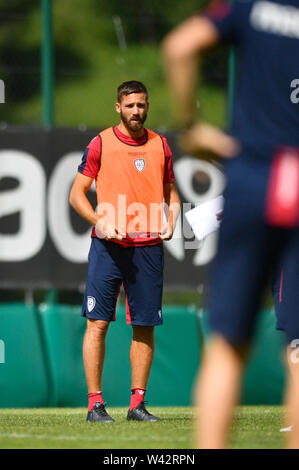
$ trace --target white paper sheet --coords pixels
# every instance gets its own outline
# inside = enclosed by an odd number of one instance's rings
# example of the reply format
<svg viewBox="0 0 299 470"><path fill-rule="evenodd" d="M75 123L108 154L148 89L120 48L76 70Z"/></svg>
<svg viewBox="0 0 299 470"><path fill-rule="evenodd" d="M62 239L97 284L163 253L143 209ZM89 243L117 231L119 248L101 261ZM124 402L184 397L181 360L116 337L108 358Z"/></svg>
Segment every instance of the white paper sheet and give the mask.
<svg viewBox="0 0 299 470"><path fill-rule="evenodd" d="M217 197L206 202L202 203L193 209L185 213L186 218L192 229L197 239L201 241L210 234L218 230L220 225L221 221L217 219L216 215L220 213L223 209L224 201L223 195Z"/></svg>

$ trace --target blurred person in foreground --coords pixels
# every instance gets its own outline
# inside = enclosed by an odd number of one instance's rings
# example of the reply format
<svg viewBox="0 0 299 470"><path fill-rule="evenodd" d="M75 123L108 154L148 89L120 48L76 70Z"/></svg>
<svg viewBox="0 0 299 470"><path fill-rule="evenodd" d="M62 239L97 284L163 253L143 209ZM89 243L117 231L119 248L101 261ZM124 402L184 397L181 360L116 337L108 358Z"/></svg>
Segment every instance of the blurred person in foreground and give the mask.
<svg viewBox="0 0 299 470"><path fill-rule="evenodd" d="M293 341L299 338L299 319L296 300L299 276L299 107L298 101L299 88L299 9L297 0L249 1L235 0L232 6L226 1L213 2L205 13L194 15L167 36L163 44L166 72L180 112L182 123L187 129L180 140L186 150L195 154L221 156L225 162L227 185L224 193L225 204L213 274L209 308L209 317L212 334L208 350L204 359L196 394L200 415L197 419L196 446L203 448L224 448L227 444L234 405L238 403L242 368L250 346L261 300L271 272L282 265L288 273L288 308L281 326L287 334L289 363L293 372L293 381L289 382L287 397L289 418L294 426L288 437L288 447L299 448L299 366ZM230 137L218 129L205 123L194 124L194 94L198 79L198 60L203 50L223 42L236 46L238 67L236 81L233 124Z"/></svg>
<svg viewBox="0 0 299 470"><path fill-rule="evenodd" d="M102 375L105 353L105 338L110 322L115 320L116 301L122 282L125 288L127 305L126 316L128 325L132 325L133 334L130 352L130 359L132 372L131 401L127 416L127 420L144 421L159 421L157 417L146 411L144 399L154 354L154 326L162 324L163 252L163 240L171 239L180 207L179 198L175 187L171 151L165 138L144 127L149 107L147 88L139 81L127 81L118 86L116 110L120 117L120 123L101 132L89 143L85 151L70 193L70 205L93 226L85 295L82 308L82 315L87 318L87 328L83 345L83 357L89 397L87 421L96 422L110 422L115 421L106 411L102 393ZM85 195L95 179L98 205L96 213ZM162 219L166 210L167 222Z"/></svg>

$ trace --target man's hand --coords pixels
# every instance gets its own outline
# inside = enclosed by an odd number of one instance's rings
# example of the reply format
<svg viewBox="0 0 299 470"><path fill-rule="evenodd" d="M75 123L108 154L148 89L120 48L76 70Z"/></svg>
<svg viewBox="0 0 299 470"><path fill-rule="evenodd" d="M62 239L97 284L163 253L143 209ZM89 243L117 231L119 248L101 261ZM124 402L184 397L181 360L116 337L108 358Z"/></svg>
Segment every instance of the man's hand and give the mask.
<svg viewBox="0 0 299 470"><path fill-rule="evenodd" d="M173 234L173 232L174 228L172 223L168 222L164 224L160 232L159 233L159 238L163 240L169 240L172 238Z"/></svg>
<svg viewBox="0 0 299 470"><path fill-rule="evenodd" d="M99 219L95 226L95 230L98 237L102 239L108 240L115 239L120 241L124 238L126 234L117 229L115 226L109 223L102 219Z"/></svg>
<svg viewBox="0 0 299 470"><path fill-rule="evenodd" d="M214 157L231 158L235 157L240 152L239 144L237 140L229 136L216 127L206 123L198 123L182 133L179 139L179 144L185 152L192 154L200 158L209 159Z"/></svg>

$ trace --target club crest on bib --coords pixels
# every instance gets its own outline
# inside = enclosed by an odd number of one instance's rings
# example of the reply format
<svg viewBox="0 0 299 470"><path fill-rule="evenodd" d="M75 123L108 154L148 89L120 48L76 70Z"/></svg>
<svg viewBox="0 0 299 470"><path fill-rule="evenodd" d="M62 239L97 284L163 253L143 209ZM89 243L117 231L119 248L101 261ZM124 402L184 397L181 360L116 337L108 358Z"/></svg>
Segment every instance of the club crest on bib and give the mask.
<svg viewBox="0 0 299 470"><path fill-rule="evenodd" d="M89 312L90 312L94 309L96 302L95 298L91 296L88 296L87 301L87 307Z"/></svg>
<svg viewBox="0 0 299 470"><path fill-rule="evenodd" d="M139 172L143 171L143 170L145 167L145 160L142 158L138 158L140 159L135 159L134 162L135 167L138 171Z"/></svg>

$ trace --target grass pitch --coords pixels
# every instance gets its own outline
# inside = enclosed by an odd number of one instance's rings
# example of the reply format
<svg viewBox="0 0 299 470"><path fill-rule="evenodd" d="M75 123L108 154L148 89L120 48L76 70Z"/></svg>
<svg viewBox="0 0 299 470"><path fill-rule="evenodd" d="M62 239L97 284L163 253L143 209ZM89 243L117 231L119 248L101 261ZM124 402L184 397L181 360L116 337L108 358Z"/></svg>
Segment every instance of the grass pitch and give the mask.
<svg viewBox="0 0 299 470"><path fill-rule="evenodd" d="M192 448L192 438L194 409L187 407L167 407L160 408L150 407L150 411L161 418L160 422L153 423L127 422L126 418L127 408L109 408L109 413L117 422L104 424L86 423L86 408L6 409L0 410L0 449L7 449L85 449L115 449L187 449ZM258 406L254 407L241 407L237 408L233 425L231 443L230 448L249 448L253 449L262 448L283 448L285 435L278 430L283 426L283 408L278 406Z"/></svg>

